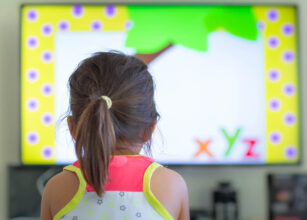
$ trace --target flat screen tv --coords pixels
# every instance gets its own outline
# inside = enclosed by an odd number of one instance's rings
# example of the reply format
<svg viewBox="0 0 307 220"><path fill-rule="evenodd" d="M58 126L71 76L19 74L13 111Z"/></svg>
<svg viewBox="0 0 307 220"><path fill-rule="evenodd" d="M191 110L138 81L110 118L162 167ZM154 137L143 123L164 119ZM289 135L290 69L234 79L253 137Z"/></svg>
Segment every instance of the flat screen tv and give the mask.
<svg viewBox="0 0 307 220"><path fill-rule="evenodd" d="M138 57L146 62L154 78L156 86L155 97L158 110L161 116L158 127L153 135L152 154L155 159L164 164L179 164L234 165L298 164L300 160L300 135L298 45L297 11L295 6L267 5L149 5L31 5L22 5L21 13L21 159L24 164L68 164L76 160L73 141L69 133L66 121L61 119L68 109L69 101L68 78L80 61L99 51L117 50Z"/></svg>

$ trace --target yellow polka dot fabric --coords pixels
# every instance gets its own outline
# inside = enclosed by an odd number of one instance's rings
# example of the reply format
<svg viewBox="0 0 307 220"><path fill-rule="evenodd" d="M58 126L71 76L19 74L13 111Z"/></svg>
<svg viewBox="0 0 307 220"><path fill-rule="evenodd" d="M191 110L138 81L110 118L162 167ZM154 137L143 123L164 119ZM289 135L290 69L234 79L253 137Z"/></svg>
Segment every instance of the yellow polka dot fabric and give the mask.
<svg viewBox="0 0 307 220"><path fill-rule="evenodd" d="M299 122L300 117L299 112L298 66L297 39L297 32L295 8L289 7L253 7L258 21L258 27L263 38L264 45L265 71L265 75L266 125L266 162L270 164L279 163L294 163L299 161L299 139L300 135Z"/></svg>

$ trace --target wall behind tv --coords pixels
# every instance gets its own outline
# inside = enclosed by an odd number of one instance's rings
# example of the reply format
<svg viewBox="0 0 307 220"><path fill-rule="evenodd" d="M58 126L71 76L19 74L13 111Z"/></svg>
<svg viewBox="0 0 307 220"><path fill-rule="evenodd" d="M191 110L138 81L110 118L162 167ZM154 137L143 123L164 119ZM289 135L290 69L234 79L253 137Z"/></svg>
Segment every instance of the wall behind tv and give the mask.
<svg viewBox="0 0 307 220"><path fill-rule="evenodd" d="M0 220L5 219L7 214L6 210L7 204L6 193L8 189L6 167L10 164L19 164L19 135L20 131L19 120L19 83L20 79L19 74L19 8L21 4L30 3L61 3L61 0L47 0L43 1L1 0L0 15L0 124ZM190 199L190 206L193 208L210 207L210 194L211 190L219 181L228 180L232 182L239 192L241 220L263 219L267 219L267 205L266 174L272 172L307 172L307 150L303 150L302 164L298 166L228 167L174 167L185 179L189 187ZM302 106L301 110L303 119L302 124L302 148L307 147L307 135L304 135L304 130L307 126L307 104L306 100L307 88L307 40L307 1L303 0L214 0L193 0L192 2L198 3L215 3L232 4L230 3L256 4L297 4L299 11L299 28L301 68ZM157 2L165 3L165 0L123 0L119 1L91 0L92 3L114 3L118 2L125 3L146 3ZM167 0L171 3L187 3L191 2L186 0ZM78 1L66 0L67 3L80 3L89 1Z"/></svg>

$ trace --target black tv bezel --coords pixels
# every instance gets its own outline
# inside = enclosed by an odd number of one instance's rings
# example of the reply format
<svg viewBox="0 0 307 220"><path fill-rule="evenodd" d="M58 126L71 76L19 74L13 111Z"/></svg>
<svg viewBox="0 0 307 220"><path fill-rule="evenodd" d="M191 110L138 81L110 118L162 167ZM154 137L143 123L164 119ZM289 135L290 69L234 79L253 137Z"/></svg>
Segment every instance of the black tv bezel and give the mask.
<svg viewBox="0 0 307 220"><path fill-rule="evenodd" d="M301 23L299 19L300 15L299 7L300 7L298 3L269 3L267 2L251 4L252 3L228 3L220 2L216 3L212 2L206 2L202 3L196 2L146 2L138 3L140 2L131 3L129 2L125 3L120 1L110 2L106 1L99 3L87 3L83 2L69 3L25 3L20 5L19 10L19 78L20 76L19 85L19 127L20 125L19 134L19 156L20 164L27 166L49 166L49 167L70 165L69 163L65 164L43 164L35 163L31 164L23 162L22 157L22 120L21 102L22 104L21 95L22 87L21 68L22 36L21 37L22 29L22 11L25 6L56 6L54 5L63 6L72 6L78 4L82 5L99 6L110 5L108 4L117 5L136 5L157 6L161 5L166 6L170 5L173 6L179 5L180 6L227 6L233 7L242 6L256 6L289 7L293 7L295 10L295 18L297 30L296 31L297 68L298 74L297 92L298 94L298 112L300 120L298 121L299 133L299 157L296 163L291 163L223 163L160 163L166 166L183 167L181 166L202 167L236 167L240 168L247 167L273 167L282 166L297 167L303 164L302 130L303 116L301 112L302 106L302 98L301 80L302 76L301 71L301 63L300 61L301 53L299 45L301 44L300 39L300 25Z"/></svg>

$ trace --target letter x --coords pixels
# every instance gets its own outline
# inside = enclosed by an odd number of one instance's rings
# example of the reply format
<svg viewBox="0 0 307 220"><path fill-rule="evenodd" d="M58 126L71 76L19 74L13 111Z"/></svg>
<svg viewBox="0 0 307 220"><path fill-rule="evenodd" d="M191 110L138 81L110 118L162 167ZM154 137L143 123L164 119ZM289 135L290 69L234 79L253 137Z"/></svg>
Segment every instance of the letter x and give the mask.
<svg viewBox="0 0 307 220"><path fill-rule="evenodd" d="M212 153L208 150L208 146L210 142L211 144L211 140L208 140L204 142L197 139L196 140L196 141L199 146L199 150L195 153L194 157L198 157L201 153L205 153L211 158L213 158L214 157Z"/></svg>

